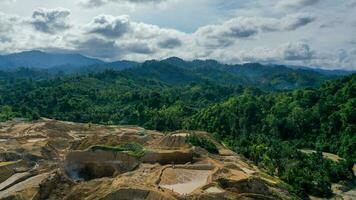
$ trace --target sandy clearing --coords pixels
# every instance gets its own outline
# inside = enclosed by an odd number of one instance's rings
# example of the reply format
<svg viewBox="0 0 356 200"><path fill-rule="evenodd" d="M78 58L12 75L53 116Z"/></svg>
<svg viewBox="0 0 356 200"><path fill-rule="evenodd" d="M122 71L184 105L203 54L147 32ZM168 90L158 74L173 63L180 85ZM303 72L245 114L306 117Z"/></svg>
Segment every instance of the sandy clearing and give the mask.
<svg viewBox="0 0 356 200"><path fill-rule="evenodd" d="M163 188L169 189L182 195L191 193L198 188L204 186L207 182L209 176L212 172L208 170L200 170L182 169L178 169L168 168L163 171L159 185Z"/></svg>
<svg viewBox="0 0 356 200"><path fill-rule="evenodd" d="M15 194L24 190L32 188L39 187L40 183L44 180L49 176L49 173L44 173L30 178L24 181L14 185L11 187L5 190L0 192L0 199L2 199L14 194Z"/></svg>
<svg viewBox="0 0 356 200"><path fill-rule="evenodd" d="M257 172L244 167L241 167L242 170L246 173L251 175L256 173Z"/></svg>
<svg viewBox="0 0 356 200"><path fill-rule="evenodd" d="M27 142L30 143L34 143L44 141L48 139L46 138L35 138L31 139L28 139Z"/></svg>
<svg viewBox="0 0 356 200"><path fill-rule="evenodd" d="M213 186L214 187L209 187L209 188L205 190L205 192L210 193L217 194L215 193L220 193L225 192L223 190L217 187Z"/></svg>
<svg viewBox="0 0 356 200"><path fill-rule="evenodd" d="M9 178L3 182L1 183L0 184L0 191L1 191L10 186L24 179L25 179L30 176L30 173L26 172L22 173L18 173L13 175Z"/></svg>
<svg viewBox="0 0 356 200"><path fill-rule="evenodd" d="M174 136L187 137L188 135L188 133L174 133L176 134L172 134L172 136Z"/></svg>

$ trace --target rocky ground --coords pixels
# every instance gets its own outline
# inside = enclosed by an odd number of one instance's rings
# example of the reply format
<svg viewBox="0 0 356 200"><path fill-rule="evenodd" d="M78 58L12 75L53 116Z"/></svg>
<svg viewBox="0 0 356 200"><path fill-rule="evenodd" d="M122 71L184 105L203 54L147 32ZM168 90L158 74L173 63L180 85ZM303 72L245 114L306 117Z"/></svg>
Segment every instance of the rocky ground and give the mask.
<svg viewBox="0 0 356 200"><path fill-rule="evenodd" d="M289 194L286 190L281 188L278 179L264 175L254 166L245 161L236 154L212 139L209 134L202 132L195 132L200 137L209 137L218 146L219 154L210 154L204 149L192 146L186 142L186 136L192 133L183 131L165 134L137 127L121 126L105 126L64 122L46 119L35 122L13 121L0 124L0 199L36 200L43 199L55 200L60 199L75 200L84 200L149 199L153 200L200 199L290 199ZM140 144L144 149L143 153L135 153L107 148L94 148L97 144L106 147L113 147L129 143L134 142Z"/></svg>

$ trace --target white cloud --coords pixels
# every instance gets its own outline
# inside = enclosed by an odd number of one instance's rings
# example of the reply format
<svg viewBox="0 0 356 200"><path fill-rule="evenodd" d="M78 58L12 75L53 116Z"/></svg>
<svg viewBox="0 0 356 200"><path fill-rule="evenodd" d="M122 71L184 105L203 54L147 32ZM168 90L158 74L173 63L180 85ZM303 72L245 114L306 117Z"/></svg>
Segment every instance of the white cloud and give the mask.
<svg viewBox="0 0 356 200"><path fill-rule="evenodd" d="M132 60L159 59L173 56L177 56L186 59L216 59L220 61L232 63L245 62L266 62L316 66L320 67L356 69L356 59L354 47L356 26L352 26L356 17L353 6L356 0L344 0L340 3L333 0L318 1L286 0L274 0L270 1L258 0L245 1L241 0L228 0L222 6L219 0L174 0L158 1L158 5L152 0L148 5L142 1L123 1L107 0L95 1L103 6L96 9L84 9L77 5L78 1L66 0L48 0L39 4L37 0L18 0L11 3L0 2L0 49L0 54L33 49L38 49L65 52L73 52L108 60L128 59ZM38 9L37 5L42 5L51 9ZM32 17L28 9L35 10ZM71 9L54 9L63 6ZM14 13L19 15L5 14L1 12Z"/></svg>
<svg viewBox="0 0 356 200"><path fill-rule="evenodd" d="M232 45L236 42L236 39L247 39L257 35L258 33L263 32L290 31L295 30L308 24L314 21L316 18L309 14L302 13L300 14L288 15L282 18L252 17L239 17L231 19L221 24L215 25L210 25L199 28L196 33L197 42L199 45L203 45L214 48L217 47L226 47Z"/></svg>
<svg viewBox="0 0 356 200"><path fill-rule="evenodd" d="M306 25L314 21L315 21L316 18L310 14L301 13L303 14L299 14L289 15L282 19L281 24L284 30L294 30Z"/></svg>
<svg viewBox="0 0 356 200"><path fill-rule="evenodd" d="M180 47L182 45L182 41L178 38L175 38L172 37L164 39L163 40L158 42L159 47L163 48L164 49L174 49L172 48Z"/></svg>
<svg viewBox="0 0 356 200"><path fill-rule="evenodd" d="M68 22L68 18L71 12L67 9L61 8L53 9L39 8L33 12L31 22L35 29L42 32L49 33L54 33L65 30L70 28L70 26Z"/></svg>
<svg viewBox="0 0 356 200"><path fill-rule="evenodd" d="M280 49L284 60L291 61L296 61L294 60L301 61L309 60L313 59L315 52L311 50L308 44L301 42L297 42L299 43L288 43L281 47L281 49Z"/></svg>
<svg viewBox="0 0 356 200"><path fill-rule="evenodd" d="M129 17L127 16L123 16L115 17L107 15L102 15L95 17L86 27L89 33L94 33L108 37L120 37L130 31L130 26Z"/></svg>
<svg viewBox="0 0 356 200"><path fill-rule="evenodd" d="M128 16L117 16L101 15L96 17L89 23L83 26L80 31L83 36L81 37L75 37L70 40L70 44L80 52L92 56L107 59L118 59L127 58L144 59L157 58L161 58L167 55L176 48L182 47L188 35L182 32L176 30L161 28L157 26L143 23L139 23L130 20Z"/></svg>

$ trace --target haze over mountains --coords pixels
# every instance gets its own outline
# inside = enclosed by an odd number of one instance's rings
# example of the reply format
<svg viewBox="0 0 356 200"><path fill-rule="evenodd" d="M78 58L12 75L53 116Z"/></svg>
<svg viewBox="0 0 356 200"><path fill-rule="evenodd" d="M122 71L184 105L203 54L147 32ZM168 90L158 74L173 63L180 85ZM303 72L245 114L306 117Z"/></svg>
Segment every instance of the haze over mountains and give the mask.
<svg viewBox="0 0 356 200"><path fill-rule="evenodd" d="M0 57L0 66L3 68L11 68L22 67L37 68L46 69L64 65L82 66L86 65L99 64L103 64L104 62L100 60L86 57L82 55L78 54L52 54L39 51L35 50L36 51L28 51L17 53L10 54L6 55Z"/></svg>
<svg viewBox="0 0 356 200"><path fill-rule="evenodd" d="M23 67L24 68L45 69L51 72L59 72L61 71L66 73L83 72L83 66L90 72L102 71L106 69L121 70L136 66L141 63L134 61L129 61L125 60L112 62L106 62L99 59L89 57L79 54L71 54L49 53L37 50L27 51L4 55L0 55L0 70L12 70ZM180 67L206 67L211 68L219 67L229 71L231 66L243 66L248 70L259 70L255 68L251 69L247 69L252 64L232 65L222 64L215 60L200 60L186 61L177 57L171 57L161 61ZM284 66L292 69L301 70L299 69L314 71L324 74L331 75L344 75L353 73L355 71L335 70L328 70L318 69L301 66ZM267 67L283 67L280 65L272 65L272 64ZM266 67L266 65L260 65L259 67ZM236 69L232 69L232 71L236 71Z"/></svg>
<svg viewBox="0 0 356 200"><path fill-rule="evenodd" d="M128 77L133 80L144 79L148 79L157 81L171 85L177 85L188 84L194 82L208 81L218 84L225 84L258 87L262 89L273 90L290 90L298 88L313 87L319 86L326 80L336 79L334 78L354 73L351 71L332 71L302 67L288 66L271 64L265 65L258 63L251 63L231 65L221 63L215 60L200 60L186 61L177 57L171 57L160 61L156 60L150 60L140 63L133 61L127 61L105 62L99 59L91 58L78 54L59 54L47 53L40 51L27 51L14 54L5 55L0 57L0 71L1 69L0 77L10 79L14 77L31 78L36 80L56 76L79 74L81 75L102 73L108 70L116 71L123 76Z"/></svg>

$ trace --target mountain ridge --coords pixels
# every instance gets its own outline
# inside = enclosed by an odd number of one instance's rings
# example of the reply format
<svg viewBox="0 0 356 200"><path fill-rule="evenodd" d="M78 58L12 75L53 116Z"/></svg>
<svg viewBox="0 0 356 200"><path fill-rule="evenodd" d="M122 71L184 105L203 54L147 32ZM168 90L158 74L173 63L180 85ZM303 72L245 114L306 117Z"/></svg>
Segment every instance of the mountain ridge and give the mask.
<svg viewBox="0 0 356 200"><path fill-rule="evenodd" d="M11 68L26 67L33 68L46 69L51 68L56 66L67 65L80 66L94 64L103 64L104 62L98 59L92 58L79 54L59 54L49 53L37 50L33 50L31 51L27 51L9 54L7 55L2 55L0 58L0 68L11 69Z"/></svg>
<svg viewBox="0 0 356 200"><path fill-rule="evenodd" d="M139 65L144 65L148 62L164 62L184 69L207 70L209 69L216 70L216 69L232 73L244 75L248 74L252 78L257 75L255 73L261 73L261 71L271 70L272 71L276 69L276 67L284 71L294 70L298 71L302 70L306 71L315 72L327 76L343 76L355 73L356 71L338 70L328 70L317 68L313 68L302 66L294 66L274 64L249 63L239 64L225 64L213 59L202 60L198 59L189 61L178 57L170 57L160 60L148 60L143 62L139 62L127 60L123 60L108 62L95 58L88 57L84 55L76 53L70 54L52 53L36 50L26 51L4 55L0 55L0 70L11 71L20 68L33 68L35 69L46 70L50 73L58 73L71 74L75 73L79 74L88 73L95 73L102 72L106 70L111 70L120 71L129 69Z"/></svg>

